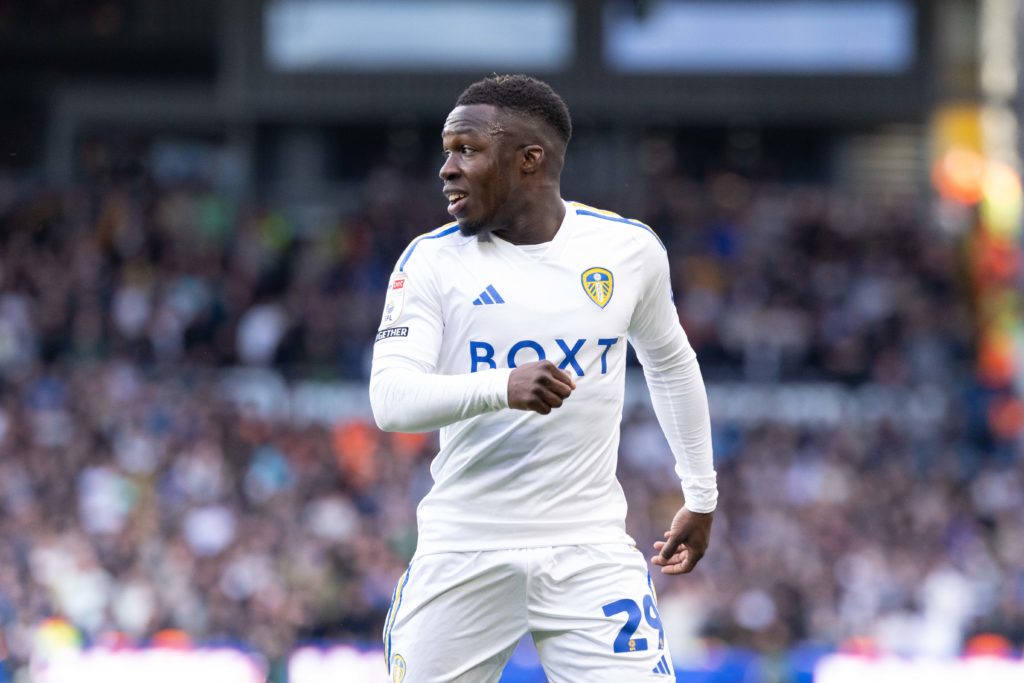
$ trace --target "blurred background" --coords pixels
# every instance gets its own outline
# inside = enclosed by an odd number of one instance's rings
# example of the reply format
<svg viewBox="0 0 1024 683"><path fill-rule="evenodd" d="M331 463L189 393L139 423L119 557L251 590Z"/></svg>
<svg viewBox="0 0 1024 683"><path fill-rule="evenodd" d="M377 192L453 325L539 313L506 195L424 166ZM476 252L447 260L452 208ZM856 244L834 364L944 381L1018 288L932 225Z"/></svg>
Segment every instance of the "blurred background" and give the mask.
<svg viewBox="0 0 1024 683"><path fill-rule="evenodd" d="M1016 0L218 0L0 0L0 681L381 682L387 680L379 638L395 582L416 547L415 505L428 488L436 435L380 434L370 417L366 386L371 348L391 267L409 239L448 221L438 179L441 123L464 86L490 73L525 72L547 79L568 101L576 127L562 184L565 196L648 222L668 245L677 307L708 381L721 494L712 547L695 574L670 581L654 576L679 679L695 683L991 682L1024 680L1024 329L1021 306L1020 39L1024 23ZM624 415L619 473L630 502L629 531L644 548L659 536L680 500L670 456L634 366ZM545 680L527 642L510 662L505 682Z"/></svg>

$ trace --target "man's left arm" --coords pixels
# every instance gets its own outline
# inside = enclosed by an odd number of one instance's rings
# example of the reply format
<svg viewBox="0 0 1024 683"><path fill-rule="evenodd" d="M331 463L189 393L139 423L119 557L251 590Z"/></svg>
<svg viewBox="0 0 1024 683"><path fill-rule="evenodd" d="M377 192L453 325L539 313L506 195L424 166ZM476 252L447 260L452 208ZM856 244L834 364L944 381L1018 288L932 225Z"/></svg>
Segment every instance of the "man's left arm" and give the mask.
<svg viewBox="0 0 1024 683"><path fill-rule="evenodd" d="M676 460L675 468L682 485L684 504L672 521L663 541L654 543L658 554L652 558L652 563L661 567L664 574L679 574L691 572L708 548L713 513L717 505L717 477L713 464L710 421L706 391L696 356L680 324L672 298L667 255L664 249L653 241L645 245L642 272L646 278L642 296L630 322L629 338L643 366L654 410Z"/></svg>

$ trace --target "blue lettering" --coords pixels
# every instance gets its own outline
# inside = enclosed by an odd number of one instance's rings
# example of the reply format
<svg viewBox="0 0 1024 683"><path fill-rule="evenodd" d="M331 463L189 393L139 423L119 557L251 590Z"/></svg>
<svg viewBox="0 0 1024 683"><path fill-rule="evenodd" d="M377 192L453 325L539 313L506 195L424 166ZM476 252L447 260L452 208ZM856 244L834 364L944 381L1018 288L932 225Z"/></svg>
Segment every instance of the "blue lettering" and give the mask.
<svg viewBox="0 0 1024 683"><path fill-rule="evenodd" d="M490 343L475 341L470 341L471 373L477 372L478 364L487 364L491 370L496 368L496 364L493 358L494 354L494 348Z"/></svg>
<svg viewBox="0 0 1024 683"><path fill-rule="evenodd" d="M578 339L574 346L570 349L563 339L559 338L555 340L558 345L565 354L565 359L558 365L559 369L565 369L571 364L577 376L584 377L584 371L576 359L576 355L585 344L585 339Z"/></svg>
<svg viewBox="0 0 1024 683"><path fill-rule="evenodd" d="M508 355L508 368L517 368L516 360L516 356L519 351L525 348L530 348L534 349L538 356L537 360L544 360L546 357L543 347L535 341L529 340L522 340L513 345L510 349Z"/></svg>
<svg viewBox="0 0 1024 683"><path fill-rule="evenodd" d="M617 338L602 338L597 340L598 345L605 346L605 348L601 356L601 374L607 374L607 355L612 346L616 344L618 340Z"/></svg>
<svg viewBox="0 0 1024 683"><path fill-rule="evenodd" d="M580 355L590 342L586 339L578 338L571 344L561 337L553 340L564 356L558 363L558 368L564 370L570 369L577 376L583 377L585 373L584 366L586 361L580 359ZM469 341L470 371L474 373L484 369L496 369L495 348L491 343L480 341ZM536 355L536 360L546 360L547 354L543 346L535 340L525 339L513 344L507 353L507 367L513 369L519 365L518 355L525 349L531 349ZM595 343L603 348L600 355L601 374L608 374L608 354L612 347L617 344L620 338L598 338Z"/></svg>

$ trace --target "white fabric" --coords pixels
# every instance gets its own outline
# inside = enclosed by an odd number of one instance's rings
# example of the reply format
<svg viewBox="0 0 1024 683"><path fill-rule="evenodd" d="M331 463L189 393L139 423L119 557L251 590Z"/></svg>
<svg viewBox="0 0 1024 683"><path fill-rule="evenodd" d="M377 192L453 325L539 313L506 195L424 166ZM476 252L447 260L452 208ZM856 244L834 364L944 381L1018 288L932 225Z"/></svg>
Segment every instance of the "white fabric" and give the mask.
<svg viewBox="0 0 1024 683"><path fill-rule="evenodd" d="M385 654L394 681L396 670L404 671L404 683L496 683L513 650L523 636L531 631L549 683L618 683L640 681L675 681L675 675L644 556L633 547L622 544L597 545L544 547L462 553L441 553L415 558L397 585L383 634ZM633 616L636 628L626 626Z"/></svg>
<svg viewBox="0 0 1024 683"><path fill-rule="evenodd" d="M710 462L710 421L706 394L700 370L694 353L679 328L678 335L661 347L651 348L634 344L641 361L655 413L676 459L676 473L680 477L687 510L703 513L715 511L717 503L717 479Z"/></svg>
<svg viewBox="0 0 1024 683"><path fill-rule="evenodd" d="M397 432L441 428L441 448L431 467L435 485L420 504L418 555L441 552L596 543L632 543L624 528L626 502L615 474L623 400L627 337L644 365L657 415L675 455L688 509L699 512L714 510L717 498L706 397L696 358L679 324L669 287L668 260L659 239L645 225L569 202L565 221L539 259L498 238L463 237L453 223L415 240L403 254L393 276L383 325L374 349L370 399L380 427ZM577 388L561 407L546 415L506 409L509 367L538 359L542 355L576 377ZM601 308L586 292L582 276L592 268L604 268L612 274L612 296Z"/></svg>
<svg viewBox="0 0 1024 683"><path fill-rule="evenodd" d="M467 419L480 414L508 407L508 380L511 369L459 375L436 375L401 367L384 367L372 375L370 389L373 408L377 425L385 431L420 432L436 430L455 421Z"/></svg>

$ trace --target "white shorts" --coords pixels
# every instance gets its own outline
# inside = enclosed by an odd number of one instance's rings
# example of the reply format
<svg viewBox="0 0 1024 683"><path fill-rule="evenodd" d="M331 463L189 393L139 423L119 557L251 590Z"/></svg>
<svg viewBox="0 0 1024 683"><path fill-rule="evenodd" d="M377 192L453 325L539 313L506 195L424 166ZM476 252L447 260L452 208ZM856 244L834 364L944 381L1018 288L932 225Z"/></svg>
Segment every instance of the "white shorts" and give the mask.
<svg viewBox="0 0 1024 683"><path fill-rule="evenodd" d="M397 683L488 683L498 681L505 665L524 633L531 633L549 683L629 683L633 681L675 681L675 676L665 640L645 557L634 547L621 544L591 546L563 546L460 553L432 554L415 558L398 584L384 629L384 644L391 680Z"/></svg>

